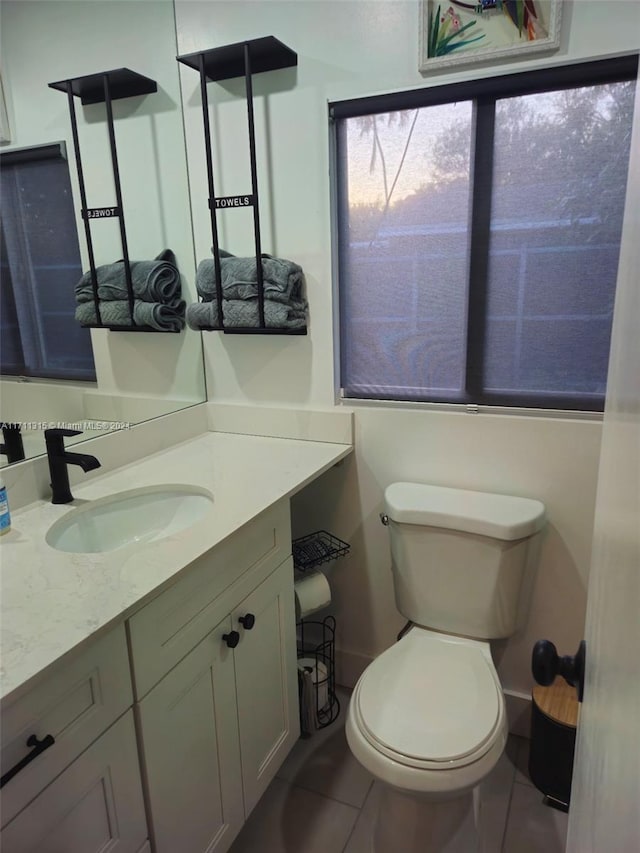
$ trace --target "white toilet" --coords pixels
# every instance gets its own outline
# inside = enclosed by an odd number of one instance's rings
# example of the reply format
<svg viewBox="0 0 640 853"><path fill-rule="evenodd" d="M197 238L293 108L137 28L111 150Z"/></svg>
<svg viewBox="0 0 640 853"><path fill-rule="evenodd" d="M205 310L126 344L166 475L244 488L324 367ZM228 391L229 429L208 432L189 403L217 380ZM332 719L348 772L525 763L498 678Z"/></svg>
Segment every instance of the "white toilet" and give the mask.
<svg viewBox="0 0 640 853"><path fill-rule="evenodd" d="M348 712L345 731L351 751L365 768L388 786L379 811L375 845L379 852L460 850L467 853L477 848L474 835L478 814L474 812L472 791L497 764L506 742L507 728L504 698L487 641L512 636L522 611L521 590L533 557L532 546L544 522L544 505L536 500L412 483L395 483L386 488L383 521L389 526L395 596L398 609L413 624L400 640L370 664L355 685Z"/></svg>

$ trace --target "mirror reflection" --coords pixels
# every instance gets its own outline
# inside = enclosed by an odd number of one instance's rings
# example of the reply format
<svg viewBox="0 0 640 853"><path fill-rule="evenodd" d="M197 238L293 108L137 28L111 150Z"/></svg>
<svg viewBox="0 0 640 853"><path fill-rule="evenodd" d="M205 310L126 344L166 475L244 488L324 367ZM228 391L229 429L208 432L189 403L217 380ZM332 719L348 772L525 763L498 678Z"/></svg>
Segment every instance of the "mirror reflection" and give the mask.
<svg viewBox="0 0 640 853"><path fill-rule="evenodd" d="M1 188L0 420L2 424L0 466L44 453L44 428L63 427L80 432L69 444L198 403L206 399L200 335L181 326L181 302L195 300L195 270L172 0L76 2L72 0L6 0L1 6L2 84L7 119L2 121ZM82 327L78 319L95 326L93 288L86 286L90 261L67 93L49 88L50 83L126 67L156 82L156 92L113 99L111 107L125 231L125 245L118 216L92 217L88 224L100 292L99 315L118 318L117 326L131 325L131 317L146 317L151 331L119 331ZM87 210L118 207L105 102L83 104L78 96L74 102ZM179 270L179 282L161 306L146 291L149 277L167 258ZM127 256L135 272L131 302L122 274L122 259Z"/></svg>

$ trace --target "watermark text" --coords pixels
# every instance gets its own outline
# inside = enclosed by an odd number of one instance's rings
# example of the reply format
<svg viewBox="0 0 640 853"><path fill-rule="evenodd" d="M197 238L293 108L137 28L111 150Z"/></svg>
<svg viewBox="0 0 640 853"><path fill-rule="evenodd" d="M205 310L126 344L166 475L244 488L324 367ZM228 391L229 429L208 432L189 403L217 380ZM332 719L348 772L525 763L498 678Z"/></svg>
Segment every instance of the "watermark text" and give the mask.
<svg viewBox="0 0 640 853"><path fill-rule="evenodd" d="M5 429L36 430L61 429L66 429L78 431L112 431L131 428L132 422L103 421L95 420L85 420L76 422L46 421L0 422L0 428Z"/></svg>

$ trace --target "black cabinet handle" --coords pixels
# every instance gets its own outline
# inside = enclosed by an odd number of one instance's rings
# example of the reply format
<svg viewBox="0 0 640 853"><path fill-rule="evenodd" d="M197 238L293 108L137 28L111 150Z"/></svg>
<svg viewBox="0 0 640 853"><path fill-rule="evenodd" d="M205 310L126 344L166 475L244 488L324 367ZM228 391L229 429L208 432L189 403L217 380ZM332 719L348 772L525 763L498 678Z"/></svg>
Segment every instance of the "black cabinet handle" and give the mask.
<svg viewBox="0 0 640 853"><path fill-rule="evenodd" d="M579 701L583 701L586 647L584 639L580 644L575 656L559 656L554 644L547 640L538 640L535 645L532 654L532 673L536 682L544 686L550 685L557 675L561 675L569 685L576 687Z"/></svg>
<svg viewBox="0 0 640 853"><path fill-rule="evenodd" d="M55 738L51 735L46 735L40 742L35 734L27 738L26 745L32 747L32 751L22 759L1 777L0 782L0 789L39 755L55 743Z"/></svg>
<svg viewBox="0 0 640 853"><path fill-rule="evenodd" d="M239 621L243 626L246 630L250 630L254 627L256 619L255 620L255 615L251 613L247 613L245 616L239 617Z"/></svg>
<svg viewBox="0 0 640 853"><path fill-rule="evenodd" d="M240 635L237 631L233 630L227 634L223 634L222 638L226 643L229 648L235 648L238 644L240 639Z"/></svg>

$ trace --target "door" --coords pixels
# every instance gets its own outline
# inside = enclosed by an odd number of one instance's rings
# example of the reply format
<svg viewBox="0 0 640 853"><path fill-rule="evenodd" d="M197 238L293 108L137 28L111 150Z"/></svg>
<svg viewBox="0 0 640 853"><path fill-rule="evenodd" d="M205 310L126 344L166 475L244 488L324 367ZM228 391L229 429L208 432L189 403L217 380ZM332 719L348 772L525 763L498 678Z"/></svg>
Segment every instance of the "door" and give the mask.
<svg viewBox="0 0 640 853"><path fill-rule="evenodd" d="M600 465L585 637L587 647L585 693L579 722L569 818L567 850L571 853L627 853L640 850L640 738L637 733L640 719L640 284L640 84L636 89L635 110L625 214L618 279Z"/></svg>
<svg viewBox="0 0 640 853"><path fill-rule="evenodd" d="M228 616L150 691L137 707L146 773L151 830L155 853L222 853L228 849L244 821L236 710L233 653L222 637L231 630Z"/></svg>
<svg viewBox="0 0 640 853"><path fill-rule="evenodd" d="M240 641L234 651L245 812L247 818L299 736L299 729L293 572L292 561L290 557L245 599L232 615L234 629L240 632Z"/></svg>
<svg viewBox="0 0 640 853"><path fill-rule="evenodd" d="M147 837L147 830L133 718L130 710L115 723L70 765L2 830L1 843L3 853L105 853L138 853Z"/></svg>

